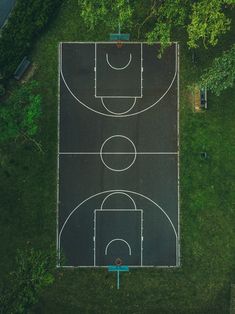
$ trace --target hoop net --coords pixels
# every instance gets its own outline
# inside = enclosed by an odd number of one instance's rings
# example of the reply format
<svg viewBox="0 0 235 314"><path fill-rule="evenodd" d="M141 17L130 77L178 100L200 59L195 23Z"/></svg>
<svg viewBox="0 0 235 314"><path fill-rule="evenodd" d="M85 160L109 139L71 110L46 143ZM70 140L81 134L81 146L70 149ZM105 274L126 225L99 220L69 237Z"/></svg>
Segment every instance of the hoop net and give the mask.
<svg viewBox="0 0 235 314"><path fill-rule="evenodd" d="M116 258L115 263L116 266L121 266L123 262L122 262L121 258Z"/></svg>
<svg viewBox="0 0 235 314"><path fill-rule="evenodd" d="M120 40L118 40L116 44L117 48L122 48L123 46L123 42Z"/></svg>

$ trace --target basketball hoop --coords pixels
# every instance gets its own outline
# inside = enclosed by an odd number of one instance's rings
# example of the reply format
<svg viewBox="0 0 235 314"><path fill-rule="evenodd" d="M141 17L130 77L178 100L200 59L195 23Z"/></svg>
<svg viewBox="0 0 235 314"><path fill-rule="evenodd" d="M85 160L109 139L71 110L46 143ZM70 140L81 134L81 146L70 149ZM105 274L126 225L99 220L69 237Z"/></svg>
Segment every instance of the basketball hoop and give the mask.
<svg viewBox="0 0 235 314"><path fill-rule="evenodd" d="M122 264L122 260L120 258L116 258L115 263L116 266L121 266Z"/></svg>
<svg viewBox="0 0 235 314"><path fill-rule="evenodd" d="M130 34L124 34L120 33L120 29L119 32L119 33L112 33L110 34L110 38L109 40L115 44L116 44L117 49L118 48L122 48L125 41L126 42L130 40Z"/></svg>
<svg viewBox="0 0 235 314"><path fill-rule="evenodd" d="M122 48L123 44L123 42L119 40L118 40L116 44L117 48Z"/></svg>
<svg viewBox="0 0 235 314"><path fill-rule="evenodd" d="M110 265L108 267L108 271L111 272L116 272L117 274L117 289L121 288L120 287L120 272L127 272L129 271L129 267L127 266L121 266L122 262L123 261L119 258L118 257L115 261L116 266Z"/></svg>

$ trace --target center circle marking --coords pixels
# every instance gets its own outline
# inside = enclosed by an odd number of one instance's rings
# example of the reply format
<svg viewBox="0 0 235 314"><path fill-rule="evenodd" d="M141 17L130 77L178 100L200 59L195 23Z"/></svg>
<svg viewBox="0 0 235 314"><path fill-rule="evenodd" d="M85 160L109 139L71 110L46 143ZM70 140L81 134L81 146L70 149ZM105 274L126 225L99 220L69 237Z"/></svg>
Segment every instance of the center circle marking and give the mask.
<svg viewBox="0 0 235 314"><path fill-rule="evenodd" d="M102 145L100 151L100 156L101 160L105 167L112 171L120 172L128 170L131 166L135 163L137 155L137 151L134 143L127 137L123 135L113 135L105 140ZM126 140L130 143L133 148L133 158L129 165L125 167L121 168L118 169L110 166L107 163L104 159L103 154L104 156L104 152L103 152L105 144L108 144L106 143L114 138L121 138ZM110 154L112 154L111 151ZM122 154L121 152L120 155ZM118 155L118 152L117 153Z"/></svg>

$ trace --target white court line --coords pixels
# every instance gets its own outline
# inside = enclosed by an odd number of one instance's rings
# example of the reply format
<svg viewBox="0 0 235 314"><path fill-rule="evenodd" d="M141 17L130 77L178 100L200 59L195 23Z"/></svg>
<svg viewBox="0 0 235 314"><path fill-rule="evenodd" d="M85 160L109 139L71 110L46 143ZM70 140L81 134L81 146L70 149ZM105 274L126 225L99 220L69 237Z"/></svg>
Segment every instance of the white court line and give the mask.
<svg viewBox="0 0 235 314"><path fill-rule="evenodd" d="M176 241L178 241L178 236L174 225L167 213L163 210L163 208L150 198L140 193L128 190L106 190L108 191L103 191L92 195L84 200L75 207L70 213L67 217L63 224L59 233L59 247L60 249L61 236L64 229L68 221L75 211L79 209L83 204L93 198L103 194L115 192L123 192L139 196L147 200L153 204L164 214L172 228L176 238Z"/></svg>
<svg viewBox="0 0 235 314"><path fill-rule="evenodd" d="M58 83L57 81L58 87L58 93L57 97L58 101L57 116L57 169L56 188L56 198L57 202L56 207L56 255L57 263L60 264L60 250L58 244L59 224L59 170L60 152L59 154L60 148L60 100L60 78L61 58L61 43L59 43L58 48L58 66L57 70L58 76Z"/></svg>
<svg viewBox="0 0 235 314"><path fill-rule="evenodd" d="M179 152L161 153L142 152L136 154L179 154ZM178 90L178 110L179 108L179 68L178 70L177 76L178 80L177 84ZM179 212L180 208L178 204L178 231L180 227L179 221L180 211ZM157 266L157 267L170 268L176 266ZM178 112L178 131L179 129L179 110ZM142 266L145 267L156 267L156 266L156 265L152 265L147 266ZM98 153L88 152L88 154L99 154L100 153ZM177 58L178 64L178 68L179 66L179 54ZM65 153L61 152L60 154L74 154L74 153ZM76 154L87 154L87 153L84 152L82 153L77 152L79 153L75 153ZM94 267L92 266L77 266L80 267ZM71 266L62 266L60 267L68 268ZM91 110L93 110L89 107L87 107L84 103L84 106ZM179 181L179 172L178 170L178 183ZM141 113L142 112L137 112L139 113L131 114L133 115ZM144 110L144 111L150 109L149 107ZM61 64L60 69L62 69L62 61ZM178 196L178 201L180 204L180 200ZM179 158L178 160L178 168L179 166ZM62 75L62 79L64 80L63 76L63 72ZM178 137L178 144L179 142L179 135ZM179 183L178 185L178 192L179 190ZM140 265L136 265L137 268ZM88 42L82 42L85 43L90 43ZM61 60L62 58L62 53L61 54ZM78 99L76 100L81 103ZM102 114L102 113L97 112L97 113ZM73 44L76 42L72 42ZM107 42L103 42L106 43L107 45ZM127 43L130 44L132 43ZM67 85L66 87L68 88ZM153 104L154 105L157 103ZM134 267L136 266L131 266ZM81 43L80 41L79 43ZM102 43L101 41L100 43ZM60 50L62 51L62 49ZM104 113L103 115L105 115ZM109 114L108 116L110 116ZM130 116L129 114L128 116ZM123 153L125 153L124 151ZM177 249L176 251L178 251ZM71 267L73 267L72 265ZM92 43L93 45L93 42ZM178 146L179 148L179 145ZM178 193L179 195L179 192ZM58 221L57 222L58 224ZM178 232L179 234L179 231ZM61 233L60 234L61 236ZM180 256L179 257L180 259Z"/></svg>
<svg viewBox="0 0 235 314"><path fill-rule="evenodd" d="M95 43L95 63L94 67L95 75L95 98L97 94L97 43Z"/></svg>
<svg viewBox="0 0 235 314"><path fill-rule="evenodd" d="M117 41L71 41L63 41L63 43L70 44L93 44L93 45L97 43L98 44L113 44L111 45L118 43ZM156 44L160 44L160 42L156 42L149 44L149 42L145 41L127 41L126 40L125 45L140 44L142 43L148 45ZM175 41L170 41L167 43L172 44L176 44L179 42Z"/></svg>
<svg viewBox="0 0 235 314"><path fill-rule="evenodd" d="M180 128L179 130L180 126L180 98L179 100L180 94L180 90L179 83L180 85L179 78L179 70L180 72L179 63L179 47L178 43L176 44L177 48L177 62L178 66L177 77L177 141L178 151L179 153L177 159L178 157L178 164L177 162L178 172L178 188L177 186L178 194L178 238L176 250L177 254L176 264L179 266L180 266L181 261L180 245L181 247L180 240Z"/></svg>
<svg viewBox="0 0 235 314"><path fill-rule="evenodd" d="M140 267L145 269L150 268L168 269L173 269L178 268L178 265L156 265L158 266L154 265L128 265L128 267L133 269L137 268L141 268ZM57 268L72 269L85 269L83 268L107 269L107 264L106 266L102 266L86 265L88 266L82 265L72 265L66 266L60 265L56 265Z"/></svg>
<svg viewBox="0 0 235 314"><path fill-rule="evenodd" d="M75 100L76 100L82 105L87 108L87 109L100 115L115 118L121 118L134 116L145 112L146 111L150 109L160 102L167 94L171 88L177 76L177 73L178 65L176 62L175 67L175 72L173 76L173 78L169 86L166 90L161 97L157 98L159 99L151 105L146 108L134 113L122 115L115 115L103 113L96 110L90 107L76 97L69 87L64 77L63 73L62 62L61 64L61 68L60 70L62 79L65 85L69 92ZM117 96L101 96L104 98L142 98L142 95L141 97L125 96L121 97L123 96L115 97ZM99 98L101 97L97 97L95 98Z"/></svg>
<svg viewBox="0 0 235 314"><path fill-rule="evenodd" d="M123 210L124 212L129 211L129 212L142 211L142 209L135 208L137 209L129 208L123 208L119 209L121 208L116 209L112 208L106 208L102 209L96 209L96 211L108 212L111 211L109 212L120 211L122 212Z"/></svg>
<svg viewBox="0 0 235 314"><path fill-rule="evenodd" d="M133 103L129 109L123 112L116 112L112 111L109 109L107 107L104 102L103 96L102 98L101 96L101 101L104 108L110 113L114 115L121 115L125 114L129 112L133 109L136 104L137 99L135 96L134 101Z"/></svg>
<svg viewBox="0 0 235 314"><path fill-rule="evenodd" d="M109 56L107 52L106 54L106 61L107 63L112 69L117 70L123 70L127 68L130 64L132 60L132 54L130 53L129 61L128 62L125 66L121 67L116 67L112 66L109 60Z"/></svg>
<svg viewBox="0 0 235 314"><path fill-rule="evenodd" d="M135 152L102 152L103 155L134 155L132 154L141 155L177 155L180 153L178 152ZM100 155L100 152L61 152L58 154L63 155Z"/></svg>
<svg viewBox="0 0 235 314"><path fill-rule="evenodd" d="M141 99L143 96L143 45L141 42Z"/></svg>
<svg viewBox="0 0 235 314"><path fill-rule="evenodd" d="M143 97L142 88L142 79L143 81L142 74L142 60L143 58L142 43L139 42L138 45L140 45L141 49L141 89L141 95L129 96L128 95L122 96L118 96L112 95L114 96L106 95L97 95L97 44L101 44L98 42L96 42L95 45L95 64L94 68L95 74L95 98L116 98L120 99L127 98L141 98ZM111 64L108 63L107 56L107 52L106 54L106 61L111 67L112 68ZM132 54L129 55L131 56L129 62L130 63L132 59ZM112 67L116 70L120 69L118 68L116 68ZM121 71L124 68L120 68ZM103 113L96 111L101 114ZM77 100L80 102L78 99ZM88 108L90 108L89 106ZM109 114L108 116L110 116ZM112 114L111 116L113 116Z"/></svg>
<svg viewBox="0 0 235 314"><path fill-rule="evenodd" d="M111 240L106 246L105 251L105 255L107 255L108 251L107 253L108 249L108 246L109 248L110 244L116 241L121 241L125 243L128 247L129 253L129 255L132 255L131 248L129 244L126 240L118 238Z"/></svg>
<svg viewBox="0 0 235 314"><path fill-rule="evenodd" d="M137 210L137 207L135 202L133 198L128 194L124 192L113 192L109 194L103 199L103 200L100 207L100 210L104 210L103 208L104 204L108 198L109 198L113 195L124 195L128 197L132 202L134 207L134 210Z"/></svg>
<svg viewBox="0 0 235 314"><path fill-rule="evenodd" d="M141 240L140 247L140 265L138 266L143 266L143 210L141 209L136 209L136 211L132 209L97 209L93 212L96 214L96 212L121 212L125 211L125 212L129 211L130 212L134 212L139 211L141 215L140 220L140 242ZM111 242L112 243L115 240L120 240L118 239L114 239L109 242L109 244L105 247L107 248ZM112 193L111 192L110 196L115 193L116 192ZM94 237L94 241L96 241L96 237ZM119 239L122 240L125 242L127 242L123 239ZM96 223L96 221L94 218L94 222ZM94 230L96 230L96 227L94 227ZM105 250L105 251L106 252L106 248ZM118 193L117 191L116 193ZM107 255L106 253L105 254L106 255ZM131 255L130 253L129 255ZM94 260L95 262L95 259Z"/></svg>
<svg viewBox="0 0 235 314"><path fill-rule="evenodd" d="M113 99L136 99L134 98L139 99L143 98L141 97L143 96L127 96L129 95L121 96L114 96L108 95L110 96L95 96L95 98L100 98L98 99L103 98L110 99L108 98ZM98 113L102 114L99 112L98 112ZM109 114L108 116L110 116Z"/></svg>
<svg viewBox="0 0 235 314"><path fill-rule="evenodd" d="M111 136L104 141L101 147L100 152L100 157L102 162L105 167L112 171L121 172L128 170L135 162L137 157L136 152L137 152L136 147L133 141L129 138L123 135L118 135L120 134ZM106 143L112 139L114 138L121 138L127 140L132 145L133 149L133 153L134 157L132 161L131 161L129 165L123 168L118 169L108 166L108 165L105 161L103 157L103 149Z"/></svg>

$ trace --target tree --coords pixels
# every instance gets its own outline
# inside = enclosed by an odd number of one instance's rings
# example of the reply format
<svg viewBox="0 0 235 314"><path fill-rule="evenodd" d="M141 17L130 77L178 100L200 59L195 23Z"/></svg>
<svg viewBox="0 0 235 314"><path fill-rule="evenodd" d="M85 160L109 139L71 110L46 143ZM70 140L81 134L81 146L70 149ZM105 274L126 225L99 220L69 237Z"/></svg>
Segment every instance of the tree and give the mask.
<svg viewBox="0 0 235 314"><path fill-rule="evenodd" d="M27 248L25 249L17 251L16 262L16 269L12 272L11 272L7 281L6 285L1 292L0 297L0 313L9 313L13 314L26 313L28 308L32 305L36 303L41 292L45 287L53 283L54 279L53 271L55 262L55 257L49 253L45 253L31 248Z"/></svg>
<svg viewBox="0 0 235 314"><path fill-rule="evenodd" d="M132 25L132 18L140 21L135 26L137 29L137 37L142 38L145 36L149 44L159 41L161 46L159 53L160 57L166 47L171 44L173 31L177 30L185 33L188 47L192 48L216 46L220 37L230 29L231 19L226 16L226 8L234 8L235 4L235 0L197 0L193 1L187 0L147 0L144 4L139 0L134 1L122 0L116 1L116 5L110 6L110 0L102 0L98 3L92 0L86 0L81 2L81 15L86 23L92 30L98 25L104 25L111 30L115 29L119 21L123 24L127 25ZM214 61L211 69L207 69L206 73L202 76L202 84L206 84L210 90L217 94L234 83L234 49L232 48L230 52L225 53ZM145 30L143 36L141 34L145 25Z"/></svg>
<svg viewBox="0 0 235 314"><path fill-rule="evenodd" d="M51 21L57 10L63 2L62 0L21 0L17 1L5 26L1 29L0 44L0 78L7 80L13 74L23 57L28 54L36 37L42 32Z"/></svg>
<svg viewBox="0 0 235 314"><path fill-rule="evenodd" d="M187 0L148 0L149 5L141 4L146 13L140 12L141 3L140 0L135 1L121 0L116 1L114 6L110 6L110 0L102 0L98 2L91 0L81 1L81 14L86 24L92 29L98 26L104 25L112 31L117 28L118 22L128 27L133 24L131 18L141 16L142 20L137 26L138 38L144 36L140 36L141 31L148 21L149 29L144 35L149 43L157 41L161 42L162 50L169 45L172 40L172 36L173 30L177 30L185 31L188 37L187 41L190 48L195 48L199 46L202 40L204 47L216 45L220 36L229 30L231 21L224 13L224 6L233 7L235 0L210 0L212 1L202 0L193 1ZM135 3L140 1L140 4Z"/></svg>
<svg viewBox="0 0 235 314"><path fill-rule="evenodd" d="M230 29L231 20L225 16L223 9L223 5L227 4L228 6L235 3L235 0L212 0L209 2L206 0L195 1L168 0L164 1L153 1L153 4L150 15L155 21L153 29L147 34L148 41L160 41L162 45L162 48L166 47L171 40L172 36L172 30L175 29L187 30L188 40L188 46L191 48L195 48L199 46L201 38L205 48L209 45L214 46L217 44L219 36L223 34Z"/></svg>
<svg viewBox="0 0 235 314"><path fill-rule="evenodd" d="M0 143L10 142L9 141L21 139L33 141L37 145L38 149L40 146L33 138L36 134L38 130L38 121L41 114L41 97L36 91L38 84L36 81L32 81L29 83L23 84L22 86L16 89L4 104L0 108Z"/></svg>
<svg viewBox="0 0 235 314"><path fill-rule="evenodd" d="M146 34L147 39L149 43L159 41L161 44L161 52L168 46L169 46L172 38L172 32L173 28L184 27L188 14L190 1L186 0L167 0L165 1L153 1L153 5L151 9L150 15L153 20L155 20L154 26L152 30Z"/></svg>
<svg viewBox="0 0 235 314"><path fill-rule="evenodd" d="M203 0L192 4L191 21L187 28L188 34L188 43L189 47L193 48L197 48L199 46L199 42L202 38L202 41L205 48L209 45L214 46L218 43L218 39L220 35L224 34L230 27L231 20L225 16L222 10L222 5L227 1L215 0L206 1L208 0Z"/></svg>
<svg viewBox="0 0 235 314"><path fill-rule="evenodd" d="M221 94L221 92L229 87L232 87L235 81L235 43L230 50L223 52L221 56L217 58L215 58L213 62L211 67L205 70L205 73L202 75L200 83L201 86L207 86L207 88L217 96Z"/></svg>
<svg viewBox="0 0 235 314"><path fill-rule="evenodd" d="M108 0L92 1L94 0L82 0L81 3L81 15L83 19L85 24L89 27L90 30L94 30L97 26L100 28L105 25L106 27L110 28L110 31L116 31L120 23L121 27L129 27L131 24L132 10L128 0L118 0L113 4Z"/></svg>

